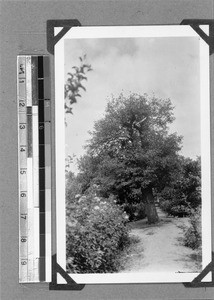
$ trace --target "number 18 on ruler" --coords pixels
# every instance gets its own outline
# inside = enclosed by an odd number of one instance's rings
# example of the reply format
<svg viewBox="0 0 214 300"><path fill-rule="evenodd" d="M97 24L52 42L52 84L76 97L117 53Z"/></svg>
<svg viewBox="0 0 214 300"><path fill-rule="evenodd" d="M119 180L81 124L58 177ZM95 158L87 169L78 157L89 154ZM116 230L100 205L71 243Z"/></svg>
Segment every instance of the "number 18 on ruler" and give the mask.
<svg viewBox="0 0 214 300"><path fill-rule="evenodd" d="M19 259L19 283L29 282L50 281L51 269L51 251L50 247L51 243L51 213L50 158L50 85L48 57L42 56L18 56L17 65L17 89L18 111L19 159Z"/></svg>

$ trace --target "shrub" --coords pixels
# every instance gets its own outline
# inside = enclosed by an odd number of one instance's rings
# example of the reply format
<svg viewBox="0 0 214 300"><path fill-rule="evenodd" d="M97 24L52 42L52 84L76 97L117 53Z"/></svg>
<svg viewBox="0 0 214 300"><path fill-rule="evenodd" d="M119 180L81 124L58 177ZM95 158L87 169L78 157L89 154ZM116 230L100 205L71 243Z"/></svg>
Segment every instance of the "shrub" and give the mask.
<svg viewBox="0 0 214 300"><path fill-rule="evenodd" d="M75 202L75 198L77 194L81 194L81 185L78 181L77 177L71 172L67 172L66 175L66 211L66 215L69 215L72 210L72 206L73 207Z"/></svg>
<svg viewBox="0 0 214 300"><path fill-rule="evenodd" d="M201 207L199 207L195 210L192 210L190 217L190 225L189 227L184 229L184 237L183 241L184 245L193 249L198 249L201 245L202 240L201 233Z"/></svg>
<svg viewBox="0 0 214 300"><path fill-rule="evenodd" d="M171 210L171 206L172 206L170 201L168 200L161 200L159 206L160 204L161 209L167 213L168 214L170 214Z"/></svg>
<svg viewBox="0 0 214 300"><path fill-rule="evenodd" d="M170 214L173 216L182 217L188 216L189 214L189 208L185 205L181 204L175 205L173 202L173 205L170 210Z"/></svg>
<svg viewBox="0 0 214 300"><path fill-rule="evenodd" d="M127 214L114 202L116 202L113 197L109 197L108 199L97 197L93 194L83 195L75 199L75 203L69 209L67 216L67 271L74 273L97 273L116 272L119 267L117 258L121 252L128 243L128 225L127 227L128 218Z"/></svg>
<svg viewBox="0 0 214 300"><path fill-rule="evenodd" d="M191 209L196 209L200 206L201 202L201 165L199 156L195 161L189 158L181 158L181 169L179 173L177 173L171 183L160 192L158 193L158 197L160 201L160 205L162 209L171 215L180 217L181 216L185 216L190 215Z"/></svg>
<svg viewBox="0 0 214 300"><path fill-rule="evenodd" d="M129 218L129 221L133 221L143 219L146 217L145 208L145 204L141 202L139 203L125 203L123 206L124 211L128 214Z"/></svg>
<svg viewBox="0 0 214 300"><path fill-rule="evenodd" d="M160 206L164 211L170 215L179 217L183 217L189 215L190 213L190 209L189 205L186 200L186 196L180 191L179 190L175 190L172 188L165 188L159 195L159 200Z"/></svg>

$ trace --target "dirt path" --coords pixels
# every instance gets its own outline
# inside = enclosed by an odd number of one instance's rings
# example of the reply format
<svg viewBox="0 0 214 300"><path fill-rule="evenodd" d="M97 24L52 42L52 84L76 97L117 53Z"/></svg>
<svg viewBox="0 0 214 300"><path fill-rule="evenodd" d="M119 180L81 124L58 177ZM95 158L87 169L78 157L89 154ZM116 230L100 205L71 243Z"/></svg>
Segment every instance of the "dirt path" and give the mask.
<svg viewBox="0 0 214 300"><path fill-rule="evenodd" d="M167 217L165 213L158 208L158 214L161 221L156 225L148 225L145 220L136 221L131 224L132 229L131 231L131 235L139 238L139 241L131 250L124 261L124 270L121 272L155 272L162 271L189 272L200 271L200 265L197 261L197 252L186 247L181 244L181 238L183 235L181 227L188 223L188 218L175 218Z"/></svg>

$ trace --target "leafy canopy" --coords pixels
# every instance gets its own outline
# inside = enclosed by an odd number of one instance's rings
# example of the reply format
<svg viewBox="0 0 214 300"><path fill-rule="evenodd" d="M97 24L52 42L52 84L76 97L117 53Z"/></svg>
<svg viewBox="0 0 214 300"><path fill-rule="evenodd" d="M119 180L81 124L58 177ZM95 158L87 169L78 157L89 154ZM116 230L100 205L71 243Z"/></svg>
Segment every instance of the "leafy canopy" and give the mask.
<svg viewBox="0 0 214 300"><path fill-rule="evenodd" d="M80 175L85 178L84 184L86 189L92 182L99 184L104 194L115 193L122 199L127 198L131 199L134 193L137 198L141 197L141 190L150 187L163 188L171 179L178 167L178 152L181 148L181 142L182 138L175 133L169 135L169 124L173 122L174 118L173 113L173 107L170 99L159 99L154 96L150 97L146 94L140 95L132 93L127 98L122 94L117 98L112 97L107 105L104 117L95 122L94 129L91 133L91 138L86 146L87 150L87 154L79 161Z"/></svg>

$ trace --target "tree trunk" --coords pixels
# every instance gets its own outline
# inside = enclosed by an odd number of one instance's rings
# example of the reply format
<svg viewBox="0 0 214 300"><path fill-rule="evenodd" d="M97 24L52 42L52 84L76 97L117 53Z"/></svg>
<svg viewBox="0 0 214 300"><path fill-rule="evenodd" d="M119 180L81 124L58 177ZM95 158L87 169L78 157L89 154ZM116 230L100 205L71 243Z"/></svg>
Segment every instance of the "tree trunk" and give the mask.
<svg viewBox="0 0 214 300"><path fill-rule="evenodd" d="M142 189L142 193L143 199L145 203L146 207L146 213L149 225L150 224L158 223L159 219L157 212L153 195L152 188L150 187L146 187L148 188Z"/></svg>

